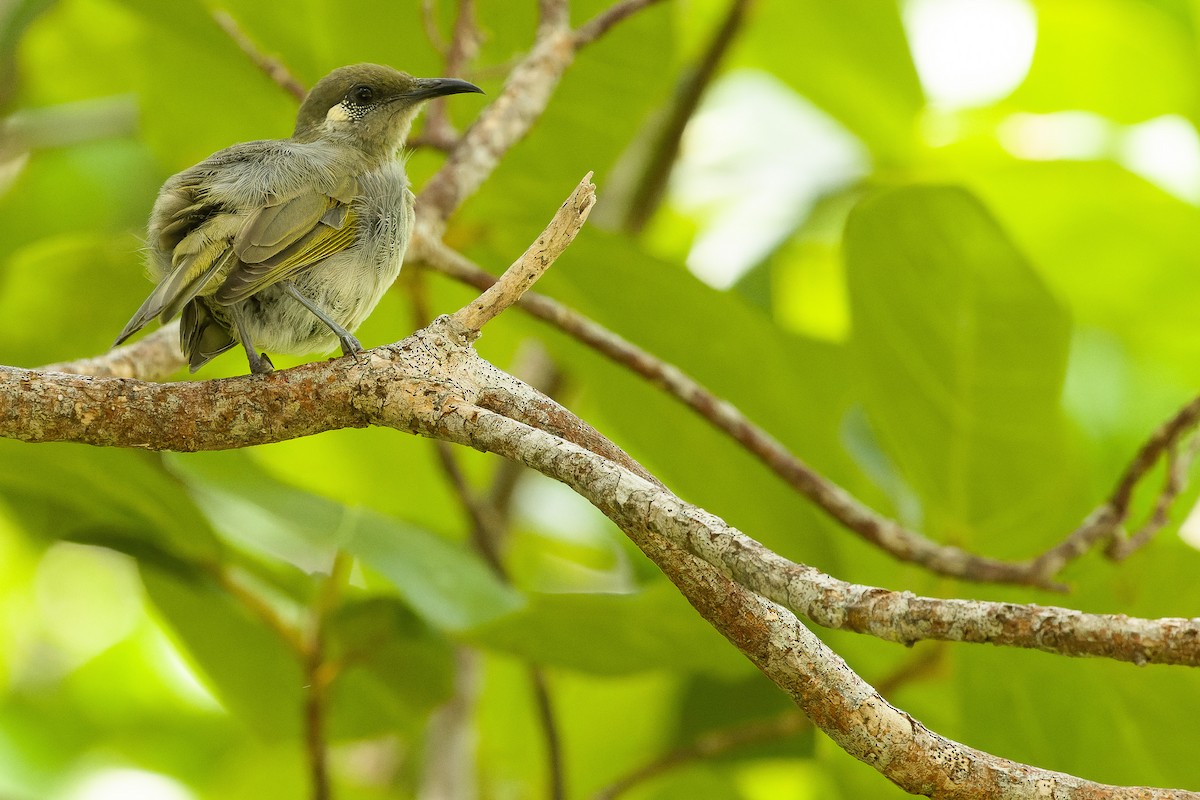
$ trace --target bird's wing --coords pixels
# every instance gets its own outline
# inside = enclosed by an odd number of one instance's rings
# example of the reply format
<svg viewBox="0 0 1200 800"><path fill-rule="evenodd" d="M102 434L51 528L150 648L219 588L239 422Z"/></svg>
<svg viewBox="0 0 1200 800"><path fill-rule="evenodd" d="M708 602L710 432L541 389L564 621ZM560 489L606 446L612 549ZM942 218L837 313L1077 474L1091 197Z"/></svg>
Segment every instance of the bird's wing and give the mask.
<svg viewBox="0 0 1200 800"><path fill-rule="evenodd" d="M124 328L114 344L119 344L154 318L160 316L165 320L174 317L184 305L204 289L218 273L227 268L232 260L231 242L242 224L242 217L227 210L218 203L206 200L198 188L184 184L163 191L156 204L151 232L151 249L169 258L169 270Z"/></svg>
<svg viewBox="0 0 1200 800"><path fill-rule="evenodd" d="M157 316L170 320L198 295L210 295L221 304L235 303L352 245L357 235L357 218L350 205L357 192L357 180L350 176L326 193L311 187L293 192L249 213L227 206L204 191L214 173L227 165L216 157L173 178L156 203L151 229L152 248L170 257L166 274L126 326L115 343L119 344Z"/></svg>
<svg viewBox="0 0 1200 800"><path fill-rule="evenodd" d="M234 240L232 248L237 260L214 295L215 301L222 304L236 303L280 281L288 279L321 261L351 246L358 237L358 217L349 202L356 192L339 188L335 196L314 190L303 191L282 202L264 207L252 213Z"/></svg>

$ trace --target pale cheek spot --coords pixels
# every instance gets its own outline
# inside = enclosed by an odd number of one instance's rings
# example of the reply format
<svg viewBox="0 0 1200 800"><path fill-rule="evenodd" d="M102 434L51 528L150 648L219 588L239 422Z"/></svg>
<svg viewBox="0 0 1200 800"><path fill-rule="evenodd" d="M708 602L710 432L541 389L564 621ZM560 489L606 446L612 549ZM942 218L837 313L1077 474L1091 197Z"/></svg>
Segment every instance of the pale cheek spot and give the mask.
<svg viewBox="0 0 1200 800"><path fill-rule="evenodd" d="M332 122L346 122L350 120L350 117L343 104L337 104L339 105L332 106L327 113L326 120Z"/></svg>

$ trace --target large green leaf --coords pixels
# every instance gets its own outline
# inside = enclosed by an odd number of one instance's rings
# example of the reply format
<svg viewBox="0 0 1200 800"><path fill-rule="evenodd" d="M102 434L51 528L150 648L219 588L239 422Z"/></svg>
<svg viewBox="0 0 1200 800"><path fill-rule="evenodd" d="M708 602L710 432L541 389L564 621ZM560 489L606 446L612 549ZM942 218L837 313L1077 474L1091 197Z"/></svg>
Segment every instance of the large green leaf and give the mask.
<svg viewBox="0 0 1200 800"><path fill-rule="evenodd" d="M601 674L619 674L669 668L689 672L701 672L728 677L744 674L749 664L695 613L673 586L661 580L634 594L532 594L528 607L476 629L469 634L470 640L540 664L555 665Z"/></svg>
<svg viewBox="0 0 1200 800"><path fill-rule="evenodd" d="M300 734L303 703L303 677L299 659L280 637L230 595L206 580L180 580L175 576L152 569L143 569L142 576L148 595L172 629L209 687L229 711L264 736L294 738Z"/></svg>
<svg viewBox="0 0 1200 800"><path fill-rule="evenodd" d="M320 558L341 547L383 575L425 622L440 630L461 631L516 609L522 602L519 594L498 581L478 557L439 536L365 509L351 508L298 490L274 479L243 453L232 451L174 457L171 464L202 489L197 498L219 529L243 543L312 566L321 564Z"/></svg>
<svg viewBox="0 0 1200 800"><path fill-rule="evenodd" d="M47 538L67 539L108 546L163 565L182 569L185 564L214 559L221 548L204 518L183 488L160 467L154 454L73 444L32 444L0 439L0 493L16 510L25 529Z"/></svg>
<svg viewBox="0 0 1200 800"><path fill-rule="evenodd" d="M1165 114L1195 115L1200 97L1193 32L1169 14L1142 0L1054 0L1037 4L1038 32L1033 61L1027 78L1012 97L1011 102L1030 111L1047 112L1078 109L1092 111L1120 122L1134 123Z"/></svg>
<svg viewBox="0 0 1200 800"><path fill-rule="evenodd" d="M1059 403L1067 357L1070 324L1066 313L981 204L968 193L958 188L916 186L881 192L863 201L850 216L845 235L845 252L853 322L852 347L858 359L864 405L889 455L925 503L927 529L957 541L1036 537L1068 531L1084 508L1070 504L1075 472L1065 438Z"/></svg>
<svg viewBox="0 0 1200 800"><path fill-rule="evenodd" d="M1068 301L1077 320L1115 335L1139 362L1153 364L1158 374L1138 389L1139 393L1152 390L1166 368L1190 385L1200 380L1200 339L1180 335L1179 322L1193 315L1197 296L1196 276L1200 274L1200 252L1195 245L1195 233L1200 225L1200 210L1110 162L1008 162L976 170L966 179L1038 265L1058 295ZM1181 394L1153 413L1162 416L1172 403L1181 402ZM1153 416L1137 423L1143 427L1154 422Z"/></svg>
<svg viewBox="0 0 1200 800"><path fill-rule="evenodd" d="M916 121L925 101L910 55L896 0L845 0L833 4L822 0L767 0L753 10L746 35L734 54L733 65L766 69L834 117L862 139L881 161L902 163L910 159L916 144Z"/></svg>

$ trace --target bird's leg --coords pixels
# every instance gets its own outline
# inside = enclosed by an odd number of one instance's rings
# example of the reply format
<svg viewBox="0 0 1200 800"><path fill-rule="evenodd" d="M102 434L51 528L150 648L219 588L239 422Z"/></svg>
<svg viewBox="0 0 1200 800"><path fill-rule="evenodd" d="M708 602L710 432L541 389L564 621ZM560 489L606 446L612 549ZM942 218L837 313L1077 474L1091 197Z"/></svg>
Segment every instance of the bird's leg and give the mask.
<svg viewBox="0 0 1200 800"><path fill-rule="evenodd" d="M352 334L335 321L322 309L298 290L292 281L282 281L280 285L333 331L339 340L343 355L357 354L363 351L361 344Z"/></svg>
<svg viewBox="0 0 1200 800"><path fill-rule="evenodd" d="M268 374L274 371L274 365L266 353L259 353L253 344L249 336L244 321L241 304L229 308L237 331L238 337L245 351L252 374Z"/></svg>

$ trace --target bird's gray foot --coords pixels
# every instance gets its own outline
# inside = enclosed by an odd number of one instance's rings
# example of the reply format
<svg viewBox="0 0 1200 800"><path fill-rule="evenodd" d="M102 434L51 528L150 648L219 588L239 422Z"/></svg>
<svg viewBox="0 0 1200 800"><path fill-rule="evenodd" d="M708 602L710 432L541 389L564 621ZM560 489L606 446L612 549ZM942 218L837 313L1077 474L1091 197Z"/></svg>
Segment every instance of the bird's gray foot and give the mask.
<svg viewBox="0 0 1200 800"><path fill-rule="evenodd" d="M266 375L274 371L274 367L272 362L266 353L258 353L251 349L247 349L247 356L252 374Z"/></svg>
<svg viewBox="0 0 1200 800"><path fill-rule="evenodd" d="M362 353L364 349L358 340L352 335L347 333L338 337L343 355L353 355L357 357L358 354Z"/></svg>

